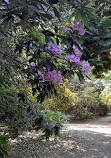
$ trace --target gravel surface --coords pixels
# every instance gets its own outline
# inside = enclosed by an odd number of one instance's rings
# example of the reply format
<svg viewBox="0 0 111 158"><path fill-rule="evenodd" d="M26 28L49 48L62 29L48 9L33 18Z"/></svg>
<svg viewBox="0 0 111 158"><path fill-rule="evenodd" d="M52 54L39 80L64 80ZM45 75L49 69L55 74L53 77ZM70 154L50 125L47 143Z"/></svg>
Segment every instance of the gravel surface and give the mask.
<svg viewBox="0 0 111 158"><path fill-rule="evenodd" d="M58 138L54 139L55 138L51 138L47 141L44 139L38 134L33 131L31 132L26 132L24 133L16 139L12 140L10 140L10 142L12 149L8 158L111 158L111 116L107 117L105 117L94 119L95 120L90 120L79 122L72 121L71 123L64 125L62 132L62 139Z"/></svg>

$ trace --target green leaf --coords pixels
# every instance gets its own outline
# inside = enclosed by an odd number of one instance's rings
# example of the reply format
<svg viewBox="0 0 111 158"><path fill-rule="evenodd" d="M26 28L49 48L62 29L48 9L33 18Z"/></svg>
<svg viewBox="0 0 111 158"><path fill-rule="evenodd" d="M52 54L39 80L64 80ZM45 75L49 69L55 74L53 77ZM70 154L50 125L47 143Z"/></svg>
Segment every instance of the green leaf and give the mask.
<svg viewBox="0 0 111 158"><path fill-rule="evenodd" d="M81 19L84 25L87 26L88 24L88 19L86 15L82 16L81 15Z"/></svg>
<svg viewBox="0 0 111 158"><path fill-rule="evenodd" d="M4 135L6 135L6 131L4 131Z"/></svg>
<svg viewBox="0 0 111 158"><path fill-rule="evenodd" d="M111 39L107 39L109 40L104 41L106 40L100 40L99 42L101 46L110 47L111 47Z"/></svg>
<svg viewBox="0 0 111 158"><path fill-rule="evenodd" d="M0 95L0 101L2 101L2 97Z"/></svg>
<svg viewBox="0 0 111 158"><path fill-rule="evenodd" d="M0 93L1 93L5 92L2 90L4 89L0 87Z"/></svg>
<svg viewBox="0 0 111 158"><path fill-rule="evenodd" d="M81 19L81 15L79 11L77 9L75 12L75 16L74 14L76 20L80 21Z"/></svg>
<svg viewBox="0 0 111 158"><path fill-rule="evenodd" d="M50 20L54 18L53 17L51 14L45 13L47 14L40 14L42 17L43 18Z"/></svg>
<svg viewBox="0 0 111 158"><path fill-rule="evenodd" d="M28 8L35 12L40 13L41 13L45 14L44 10L40 9L33 5L28 5Z"/></svg>
<svg viewBox="0 0 111 158"><path fill-rule="evenodd" d="M111 32L107 32L104 36L104 38L110 38L111 36Z"/></svg>
<svg viewBox="0 0 111 158"><path fill-rule="evenodd" d="M111 16L109 16L104 18L100 21L99 26L99 27L103 27L105 29L111 28Z"/></svg>
<svg viewBox="0 0 111 158"><path fill-rule="evenodd" d="M8 31L11 25L12 19L11 17L10 20L6 19L3 21L4 29L5 32L9 32Z"/></svg>
<svg viewBox="0 0 111 158"><path fill-rule="evenodd" d="M26 19L25 17L23 21L21 18L21 26L23 30L24 31L25 31L28 25L28 17L26 17Z"/></svg>
<svg viewBox="0 0 111 158"><path fill-rule="evenodd" d="M89 4L89 1L83 1L82 4L82 6L85 6Z"/></svg>
<svg viewBox="0 0 111 158"><path fill-rule="evenodd" d="M41 32L46 36L52 36L56 35L52 32L48 30L45 30Z"/></svg>
<svg viewBox="0 0 111 158"><path fill-rule="evenodd" d="M78 76L80 81L82 81L84 78L83 74L79 71L80 72L76 72L77 76Z"/></svg>
<svg viewBox="0 0 111 158"><path fill-rule="evenodd" d="M46 37L42 36L44 38L40 38L41 44L45 44L45 38Z"/></svg>
<svg viewBox="0 0 111 158"><path fill-rule="evenodd" d="M74 17L76 9L72 9L74 10L72 14L71 13L71 17Z"/></svg>
<svg viewBox="0 0 111 158"><path fill-rule="evenodd" d="M60 20L60 14L56 7L53 7L53 11L54 11L56 17Z"/></svg>

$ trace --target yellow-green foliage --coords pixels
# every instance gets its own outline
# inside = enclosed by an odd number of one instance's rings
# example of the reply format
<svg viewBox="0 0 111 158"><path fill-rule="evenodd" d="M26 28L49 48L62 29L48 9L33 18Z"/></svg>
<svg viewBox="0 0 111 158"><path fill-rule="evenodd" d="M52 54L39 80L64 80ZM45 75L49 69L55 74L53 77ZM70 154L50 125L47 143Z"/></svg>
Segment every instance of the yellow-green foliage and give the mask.
<svg viewBox="0 0 111 158"><path fill-rule="evenodd" d="M99 96L98 92L95 92L94 88L90 87L88 88L86 88L82 91L78 93L78 96L76 96L74 104L73 113L75 116L78 115L82 115L83 112L86 111L90 112L92 108L95 109L95 105L96 107L99 101L98 98L99 100Z"/></svg>
<svg viewBox="0 0 111 158"><path fill-rule="evenodd" d="M76 94L71 92L69 89L65 89L61 87L61 88L58 89L56 97L55 95L50 96L52 97L50 98L49 98L44 101L44 105L48 107L50 109L55 111L56 110L65 112L63 111L65 111L74 104L74 99Z"/></svg>
<svg viewBox="0 0 111 158"><path fill-rule="evenodd" d="M106 104L111 105L111 88L106 86L104 90L101 92L100 97L101 101Z"/></svg>
<svg viewBox="0 0 111 158"><path fill-rule="evenodd" d="M67 87L65 90L65 94L66 93L72 97L75 97L77 93L75 93L71 92Z"/></svg>

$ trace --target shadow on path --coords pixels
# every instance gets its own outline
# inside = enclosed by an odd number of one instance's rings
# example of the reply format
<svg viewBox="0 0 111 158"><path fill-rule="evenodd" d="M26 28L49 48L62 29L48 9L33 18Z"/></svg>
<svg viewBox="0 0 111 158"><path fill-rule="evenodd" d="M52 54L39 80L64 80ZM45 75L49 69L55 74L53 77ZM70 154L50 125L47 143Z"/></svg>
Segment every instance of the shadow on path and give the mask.
<svg viewBox="0 0 111 158"><path fill-rule="evenodd" d="M24 133L24 138L22 139L19 138L16 140L11 141L12 151L10 154L9 158L111 158L111 127L111 123L107 123L109 121L111 122L111 117L99 119L94 121L82 123L73 123L65 125L62 131L63 135L63 137L64 138L55 140L51 137L49 141L41 140L35 132L33 131L30 133ZM106 120L106 121L103 120L107 119Z"/></svg>

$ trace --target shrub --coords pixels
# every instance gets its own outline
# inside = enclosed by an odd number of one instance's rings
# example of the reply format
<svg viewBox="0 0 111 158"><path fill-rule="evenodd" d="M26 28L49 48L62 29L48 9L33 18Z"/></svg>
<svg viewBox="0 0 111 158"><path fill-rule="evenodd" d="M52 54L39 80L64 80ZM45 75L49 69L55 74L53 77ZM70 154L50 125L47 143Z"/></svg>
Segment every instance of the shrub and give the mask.
<svg viewBox="0 0 111 158"><path fill-rule="evenodd" d="M65 112L69 107L73 106L74 100L74 98L76 94L71 92L69 89L67 89L60 87L62 88L57 89L57 93L56 95L52 95L49 99L48 97L44 102L44 105L50 109L54 111L57 111L55 110Z"/></svg>
<svg viewBox="0 0 111 158"><path fill-rule="evenodd" d="M0 98L1 96L0 105L0 120L7 124L9 127L9 132L12 138L13 137L17 137L19 133L23 132L22 131L35 129L36 131L40 129L45 133L46 139L47 139L52 135L58 135L61 127L61 123L67 121L67 117L63 114L60 112L54 112L50 110L46 109L48 108L42 104L38 103L36 97L40 94L36 93L33 97L32 91L23 88L22 90L20 89L16 90L18 91L13 90L13 88L4 88L6 89L1 89Z"/></svg>
<svg viewBox="0 0 111 158"><path fill-rule="evenodd" d="M72 90L70 91L76 92L76 94L73 101L73 106L69 107L67 111L65 111L69 113L76 118L82 118L89 117L93 115L106 115L109 110L109 107L110 101L108 105L108 99L105 94L107 93L104 91L105 85L104 85L102 80L98 79L99 80L90 80L86 79L82 81L80 81L76 76L72 79L71 79L69 83L67 81L67 87ZM109 95L107 94L109 97L110 100L110 93Z"/></svg>
<svg viewBox="0 0 111 158"><path fill-rule="evenodd" d="M57 111L55 112L51 110L44 110L45 116L44 114L45 119L44 120L46 121L41 121L41 125L45 127L43 132L45 132L45 136L47 140L50 136L54 135L57 136L55 135L59 136L60 134L60 130L62 126L61 122L62 123L66 123L68 120L67 116L65 115L61 112Z"/></svg>
<svg viewBox="0 0 111 158"><path fill-rule="evenodd" d="M106 113L108 113L110 109L108 105L101 102L100 102L96 110L97 114L101 116L104 116L108 114Z"/></svg>
<svg viewBox="0 0 111 158"><path fill-rule="evenodd" d="M74 102L73 107L69 108L67 112L71 112L69 113L74 117L78 119L79 118L85 118L89 117L93 115L106 115L109 110L109 109L108 105L102 102L100 97L98 96L100 96L100 92L99 92L93 87L87 87L83 89L84 90L78 91L78 92L74 99Z"/></svg>
<svg viewBox="0 0 111 158"><path fill-rule="evenodd" d="M0 133L0 156L1 158L5 158L5 156L8 156L8 151L10 151L10 146L9 148L8 142L9 136L6 135L6 131L2 132L4 133Z"/></svg>
<svg viewBox="0 0 111 158"><path fill-rule="evenodd" d="M48 108L52 110L56 110L61 111L61 110L67 114L71 114L74 117L78 119L81 118L88 118L92 116L93 115L106 115L109 110L109 106L104 100L103 96L102 94L104 87L101 81L97 80L86 80L82 82L81 82L76 78L71 80L70 81L68 84L68 80L64 82L63 87L57 89L57 94L56 96L54 95L49 98L46 100L45 99L44 105L48 107Z"/></svg>
<svg viewBox="0 0 111 158"><path fill-rule="evenodd" d="M71 115L72 115L76 118L83 118L91 116L94 112L95 114L96 108L98 105L98 96L99 96L98 92L95 92L94 88L85 88L85 89L79 92L78 93L75 98L74 103L73 109L71 109Z"/></svg>

